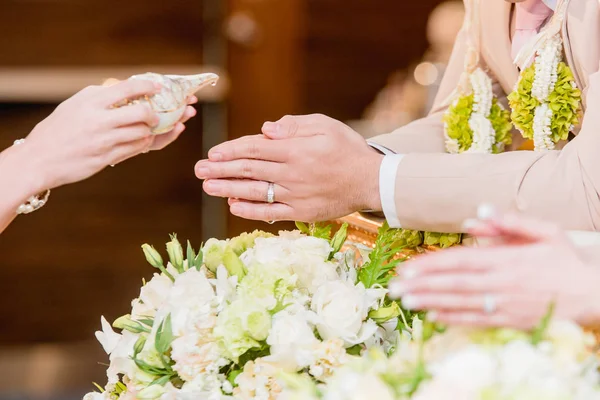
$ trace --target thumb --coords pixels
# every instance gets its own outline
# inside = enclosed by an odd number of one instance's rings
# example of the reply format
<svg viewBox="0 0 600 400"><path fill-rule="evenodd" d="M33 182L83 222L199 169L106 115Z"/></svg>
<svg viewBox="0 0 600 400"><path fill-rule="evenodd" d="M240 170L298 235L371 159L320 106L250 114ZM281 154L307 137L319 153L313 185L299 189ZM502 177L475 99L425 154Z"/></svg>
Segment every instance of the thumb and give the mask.
<svg viewBox="0 0 600 400"><path fill-rule="evenodd" d="M294 116L288 115L275 122L265 122L261 130L264 135L271 139L287 139L295 137L301 137L312 136L325 133L330 130L331 120L330 118L323 115L312 115Z"/></svg>

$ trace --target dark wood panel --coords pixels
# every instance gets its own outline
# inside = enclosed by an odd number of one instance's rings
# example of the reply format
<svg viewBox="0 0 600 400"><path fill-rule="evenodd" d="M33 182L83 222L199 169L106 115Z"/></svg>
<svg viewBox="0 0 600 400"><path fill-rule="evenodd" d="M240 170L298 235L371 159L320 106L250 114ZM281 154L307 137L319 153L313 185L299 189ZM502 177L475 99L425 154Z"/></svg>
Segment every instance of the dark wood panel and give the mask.
<svg viewBox="0 0 600 400"><path fill-rule="evenodd" d="M68 0L42 1L2 0L0 4L0 15L2 19L0 26L0 66L39 65L61 66L66 65L169 64L195 64L201 62L202 34L202 0L149 1L145 0Z"/></svg>
<svg viewBox="0 0 600 400"><path fill-rule="evenodd" d="M305 81L306 111L325 113L340 119L353 119L359 117L380 89L384 87L390 74L399 69L405 68L421 58L427 47L426 26L429 14L442 0L401 1L395 0L378 0L374 1L354 0L308 0L307 33L305 47Z"/></svg>

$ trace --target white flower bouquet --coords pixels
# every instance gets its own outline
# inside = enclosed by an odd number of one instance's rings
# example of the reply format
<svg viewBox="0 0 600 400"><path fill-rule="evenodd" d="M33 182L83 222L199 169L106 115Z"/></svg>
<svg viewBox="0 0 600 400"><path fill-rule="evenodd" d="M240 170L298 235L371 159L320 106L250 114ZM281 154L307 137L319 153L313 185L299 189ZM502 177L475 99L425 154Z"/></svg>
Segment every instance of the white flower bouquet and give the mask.
<svg viewBox="0 0 600 400"><path fill-rule="evenodd" d="M444 333L431 336L431 327L416 318L414 331L421 330L411 338L405 337L399 344L394 354L389 357L378 349L371 349L361 358L355 359L341 367L323 384L316 383L299 374L287 375L280 399L285 400L398 400L402 399L425 400L600 400L600 375L598 371L599 363L594 337L587 334L577 325L566 322L549 322L548 318L533 334L507 329L489 329L485 330L450 328Z"/></svg>
<svg viewBox="0 0 600 400"><path fill-rule="evenodd" d="M346 244L346 225L331 238L330 229L298 224L299 231L281 233L277 236L258 231L223 241L211 239L196 253L188 242L186 256L177 238L173 236L167 246L169 262L165 265L159 253L149 245L142 246L148 262L160 271L141 287L140 297L132 301L132 313L119 318L111 325L121 333L114 332L110 324L102 317L102 329L96 335L110 359L105 387L86 395L85 400L116 399L191 399L277 399L283 390L280 377L297 373L316 384L326 382L338 368L372 348L387 356L400 344L401 332L410 330L405 321L413 316L400 309L400 304L387 298L387 283L399 262L397 236L402 232L383 226L374 249Z"/></svg>

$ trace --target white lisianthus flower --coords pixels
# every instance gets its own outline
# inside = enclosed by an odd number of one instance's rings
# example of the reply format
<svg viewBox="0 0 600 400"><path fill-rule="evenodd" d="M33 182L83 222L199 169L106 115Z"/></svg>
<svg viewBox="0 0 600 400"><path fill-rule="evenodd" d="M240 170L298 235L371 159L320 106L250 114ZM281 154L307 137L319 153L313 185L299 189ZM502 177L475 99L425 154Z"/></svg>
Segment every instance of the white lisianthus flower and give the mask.
<svg viewBox="0 0 600 400"><path fill-rule="evenodd" d="M349 282L333 281L326 283L319 287L313 297L311 305L312 309L318 316L317 329L323 340L338 338L342 338L348 347L364 342L376 332L378 326L372 321L367 319L368 312L379 303L386 293L386 289L366 289L362 283L355 285Z"/></svg>
<svg viewBox="0 0 600 400"><path fill-rule="evenodd" d="M161 308L166 300L173 285L171 279L164 275L155 273L150 281L147 282L141 289L139 298L146 306L156 310L157 309Z"/></svg>
<svg viewBox="0 0 600 400"><path fill-rule="evenodd" d="M273 363L289 371L295 371L303 368L309 365L313 358L313 350L319 342L315 336L313 331L314 329L311 323L316 318L312 312L305 310L292 314L287 309L276 314L273 318L273 324L266 342L271 347L270 350L271 355L264 360Z"/></svg>
<svg viewBox="0 0 600 400"><path fill-rule="evenodd" d="M215 288L217 300L217 311L220 312L226 305L234 300L236 296L236 290L238 283L238 276L229 276L227 269L222 265L217 268L216 274L216 278L210 280L211 283Z"/></svg>
<svg viewBox="0 0 600 400"><path fill-rule="evenodd" d="M135 320L139 320L149 318L154 318L156 313L156 309L137 298L133 300L131 304L132 306L131 319Z"/></svg>
<svg viewBox="0 0 600 400"><path fill-rule="evenodd" d="M125 331L121 334L115 333L106 319L102 316L101 321L103 331L97 331L95 335L109 356L110 364L107 372L108 384L115 384L119 380L118 375L123 374L127 375L131 373L136 366L132 360L134 344L138 339L140 335Z"/></svg>
<svg viewBox="0 0 600 400"><path fill-rule="evenodd" d="M121 339L121 335L115 332L103 315L101 321L102 331L96 331L95 335L98 341L102 346L106 354L110 355L117 346Z"/></svg>
<svg viewBox="0 0 600 400"><path fill-rule="evenodd" d="M109 400L111 395L107 392L102 393L94 392L90 392L83 397L83 400Z"/></svg>

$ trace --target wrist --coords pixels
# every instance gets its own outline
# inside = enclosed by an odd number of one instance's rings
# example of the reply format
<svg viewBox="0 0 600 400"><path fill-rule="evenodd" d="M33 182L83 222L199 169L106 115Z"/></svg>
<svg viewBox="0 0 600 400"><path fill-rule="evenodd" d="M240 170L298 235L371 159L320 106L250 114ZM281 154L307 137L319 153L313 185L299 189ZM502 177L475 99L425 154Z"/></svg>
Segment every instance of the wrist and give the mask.
<svg viewBox="0 0 600 400"><path fill-rule="evenodd" d="M364 162L360 166L364 172L364 176L357 183L362 186L361 192L363 193L358 210L378 211L382 211L382 206L380 194L380 184L379 175L381 166L384 156L375 149L369 148L369 154Z"/></svg>
<svg viewBox="0 0 600 400"><path fill-rule="evenodd" d="M23 200L31 196L41 193L50 188L46 181L47 172L40 161L39 157L35 153L26 140L24 143L11 146L2 153L2 169L7 171L7 178L9 185L15 193L23 197Z"/></svg>

